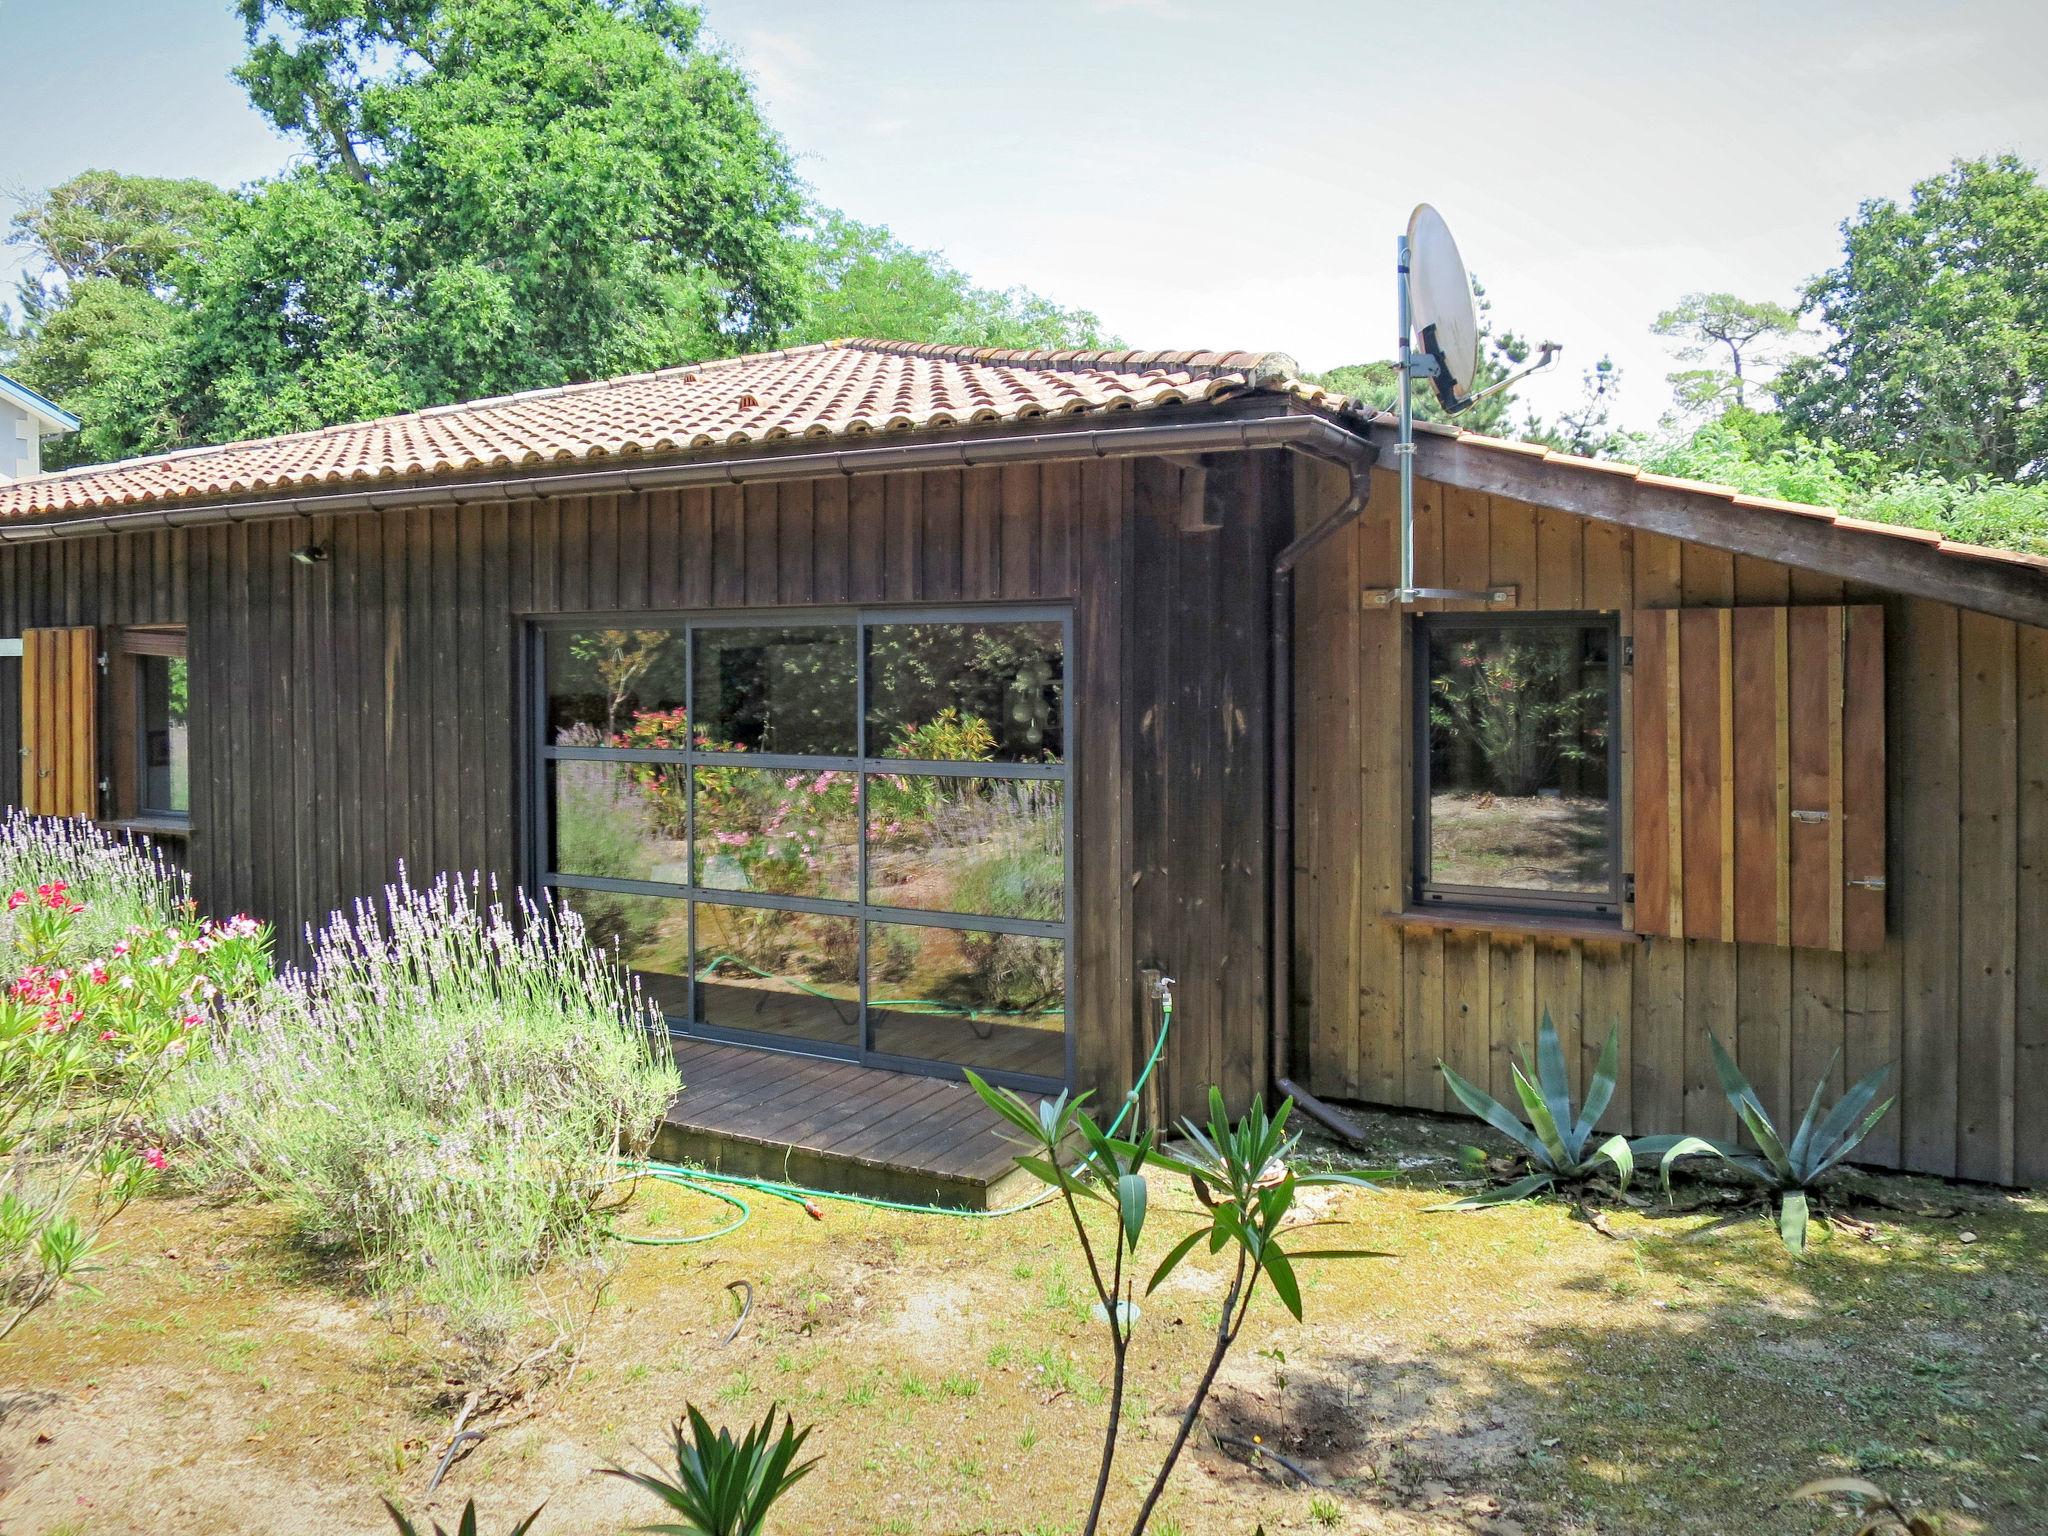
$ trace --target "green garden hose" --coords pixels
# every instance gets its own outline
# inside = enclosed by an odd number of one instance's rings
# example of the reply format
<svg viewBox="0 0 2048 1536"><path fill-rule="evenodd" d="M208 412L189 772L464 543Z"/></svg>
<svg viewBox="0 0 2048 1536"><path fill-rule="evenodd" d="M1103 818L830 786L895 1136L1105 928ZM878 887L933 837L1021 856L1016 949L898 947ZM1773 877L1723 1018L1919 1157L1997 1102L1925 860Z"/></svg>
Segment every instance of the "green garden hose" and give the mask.
<svg viewBox="0 0 2048 1536"><path fill-rule="evenodd" d="M618 1159L618 1166L632 1176L643 1176L724 1202L741 1213L733 1220L707 1234L642 1236L614 1233L622 1242L643 1246L688 1246L728 1236L749 1221L752 1211L744 1200L716 1185L749 1190L798 1204L814 1219L823 1219L816 1201L828 1200L905 1213L980 1219L1007 1217L1032 1209L1054 1197L1051 1187L1024 1201L995 1209L977 1210L898 1201L712 1171L652 1160ZM1161 1059L1170 1031L1173 1012L1171 981L1161 984L1162 1015L1159 1035L1141 1073L1123 1101L1106 1134L1115 1137L1135 1109L1144 1088Z"/></svg>

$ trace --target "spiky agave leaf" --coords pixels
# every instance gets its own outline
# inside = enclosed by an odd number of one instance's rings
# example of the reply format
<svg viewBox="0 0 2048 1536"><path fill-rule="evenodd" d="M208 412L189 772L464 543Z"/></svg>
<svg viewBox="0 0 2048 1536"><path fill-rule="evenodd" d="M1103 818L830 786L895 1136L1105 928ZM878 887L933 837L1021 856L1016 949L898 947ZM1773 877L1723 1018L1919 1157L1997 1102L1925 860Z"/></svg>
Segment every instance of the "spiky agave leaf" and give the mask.
<svg viewBox="0 0 2048 1536"><path fill-rule="evenodd" d="M1521 1147L1539 1164L1548 1161L1548 1152L1529 1127L1489 1094L1469 1082L1447 1064L1440 1062L1440 1069L1453 1093L1466 1108Z"/></svg>

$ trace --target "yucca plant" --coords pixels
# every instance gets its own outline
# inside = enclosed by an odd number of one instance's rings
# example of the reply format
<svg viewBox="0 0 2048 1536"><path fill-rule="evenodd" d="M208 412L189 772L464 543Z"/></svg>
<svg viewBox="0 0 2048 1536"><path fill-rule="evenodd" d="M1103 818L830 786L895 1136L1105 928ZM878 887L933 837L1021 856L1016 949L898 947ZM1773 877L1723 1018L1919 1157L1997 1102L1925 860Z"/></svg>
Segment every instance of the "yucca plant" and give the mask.
<svg viewBox="0 0 2048 1536"><path fill-rule="evenodd" d="M431 1524L430 1533L423 1533L387 1498L384 1505L393 1519L401 1536L450 1536L449 1532L437 1522ZM478 1536L478 1518L473 1499L466 1503L455 1532L453 1536ZM509 1530L506 1536L529 1536L542 1510L537 1509Z"/></svg>
<svg viewBox="0 0 2048 1536"><path fill-rule="evenodd" d="M1760 1184L1778 1205L1778 1231L1786 1247L1796 1254L1804 1254L1814 1187L1849 1155L1891 1107L1892 1098L1870 1109L1892 1068L1882 1065L1858 1081L1823 1116L1821 1103L1841 1051L1837 1050L1815 1087L1804 1116L1789 1143L1779 1133L1749 1081L1710 1030L1709 1041L1721 1085L1738 1118L1755 1143L1754 1148L1697 1136L1661 1136L1638 1139L1632 1146L1638 1159L1658 1158L1663 1186L1668 1196L1672 1164L1692 1155L1713 1155Z"/></svg>
<svg viewBox="0 0 2048 1536"><path fill-rule="evenodd" d="M793 1421L785 1415L779 1435L776 1430L777 1407L772 1404L763 1420L736 1441L727 1429L715 1429L694 1405L686 1405L685 1418L676 1420L672 1430L677 1473L674 1482L658 1473L644 1473L616 1467L601 1469L649 1491L682 1517L681 1522L647 1525L636 1529L665 1536L760 1536L775 1504L817 1464L818 1458L798 1463L797 1458L812 1429L796 1430Z"/></svg>
<svg viewBox="0 0 2048 1536"><path fill-rule="evenodd" d="M1463 1105L1520 1146L1533 1171L1503 1187L1466 1197L1436 1209L1476 1209L1520 1200L1551 1187L1584 1182L1605 1166L1611 1168L1625 1191L1636 1165L1627 1138L1615 1134L1593 1145L1594 1127L1613 1098L1619 1070L1619 1029L1611 1028L1578 1113L1574 1116L1569 1079L1560 1038L1547 1009L1539 1025L1534 1077L1519 1060L1511 1068L1518 1098L1529 1118L1526 1124L1490 1095L1467 1080L1445 1063L1438 1063L1449 1087Z"/></svg>

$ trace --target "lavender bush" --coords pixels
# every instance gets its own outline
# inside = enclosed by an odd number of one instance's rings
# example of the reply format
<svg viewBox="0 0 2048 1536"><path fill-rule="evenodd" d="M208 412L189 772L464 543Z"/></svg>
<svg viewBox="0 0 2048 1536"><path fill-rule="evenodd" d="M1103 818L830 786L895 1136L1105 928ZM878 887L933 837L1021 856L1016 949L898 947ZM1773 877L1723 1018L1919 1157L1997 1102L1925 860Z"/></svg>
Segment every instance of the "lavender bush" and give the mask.
<svg viewBox="0 0 2048 1536"><path fill-rule="evenodd" d="M76 955L106 954L135 927L157 928L184 915L190 895L188 878L147 841L104 832L83 819L59 820L8 809L0 813L0 891L31 890L60 881L83 908L68 939ZM11 948L15 924L11 914L0 915L1 939Z"/></svg>
<svg viewBox="0 0 2048 1536"><path fill-rule="evenodd" d="M458 1330L487 1333L518 1317L518 1282L552 1257L590 1252L598 1237L615 1155L643 1152L679 1082L670 1056L654 1045L652 1009L591 943L575 914L538 909L521 897L510 911L470 883L444 877L427 890L389 886L381 912L365 904L315 939L311 968L289 974L258 1004L232 1017L212 1057L185 1078L165 1131L199 1183L275 1200L303 1241L353 1250L377 1288L437 1308Z"/></svg>

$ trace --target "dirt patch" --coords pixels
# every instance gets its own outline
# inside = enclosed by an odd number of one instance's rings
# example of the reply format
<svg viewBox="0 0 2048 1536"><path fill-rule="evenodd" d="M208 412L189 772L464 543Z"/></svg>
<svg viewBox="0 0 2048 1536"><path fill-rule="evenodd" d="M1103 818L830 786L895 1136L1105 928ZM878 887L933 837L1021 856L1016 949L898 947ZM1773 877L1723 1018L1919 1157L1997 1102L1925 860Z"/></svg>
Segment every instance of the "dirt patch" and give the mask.
<svg viewBox="0 0 2048 1536"><path fill-rule="evenodd" d="M659 1518L646 1496L589 1469L658 1452L685 1401L734 1426L781 1402L810 1425L824 1466L796 1492L776 1528L811 1535L1073 1530L1086 1503L1108 1396L1107 1362L1064 1211L1050 1206L998 1223L830 1207L823 1223L769 1200L737 1234L697 1248L615 1248L615 1277L586 1330L575 1374L549 1386L541 1414L476 1446L428 1506L422 1493L449 1432L448 1363L427 1320L377 1313L329 1269L294 1261L260 1208L140 1201L117 1225L100 1298L68 1297L0 1347L0 1533L388 1531L380 1494L450 1524L473 1493L491 1532L547 1501L538 1536L587 1536ZM1428 1214L1464 1143L1486 1140L1469 1122L1377 1115L1375 1164L1406 1163L1410 1180L1384 1192L1334 1191L1294 1245L1381 1248L1394 1259L1303 1266L1305 1325L1262 1297L1163 1509L1184 1536L1249 1532L1656 1536L1825 1530L1828 1514L1780 1508L1785 1490L1815 1474L1858 1471L1925 1503L1964 1512L1957 1532L2025 1530L2048 1501L2048 1466L2028 1461L2048 1432L2048 1202L1886 1180L1968 1208L1967 1220L1879 1216L1878 1242L1824 1235L1806 1262L1790 1260L1762 1219L1689 1242L1714 1216L1615 1215L1616 1242L1542 1203L1465 1217ZM1127 1519L1201 1368L1228 1270L1201 1252L1143 1305L1132 1351L1125 1453L1112 1489L1112 1522ZM686 1191L643 1185L629 1230L705 1230L716 1214ZM1185 1190L1155 1183L1151 1261L1189 1220ZM1277 1450L1325 1486L1311 1488L1235 1441ZM754 1286L754 1312L728 1345L737 1307L728 1280Z"/></svg>

